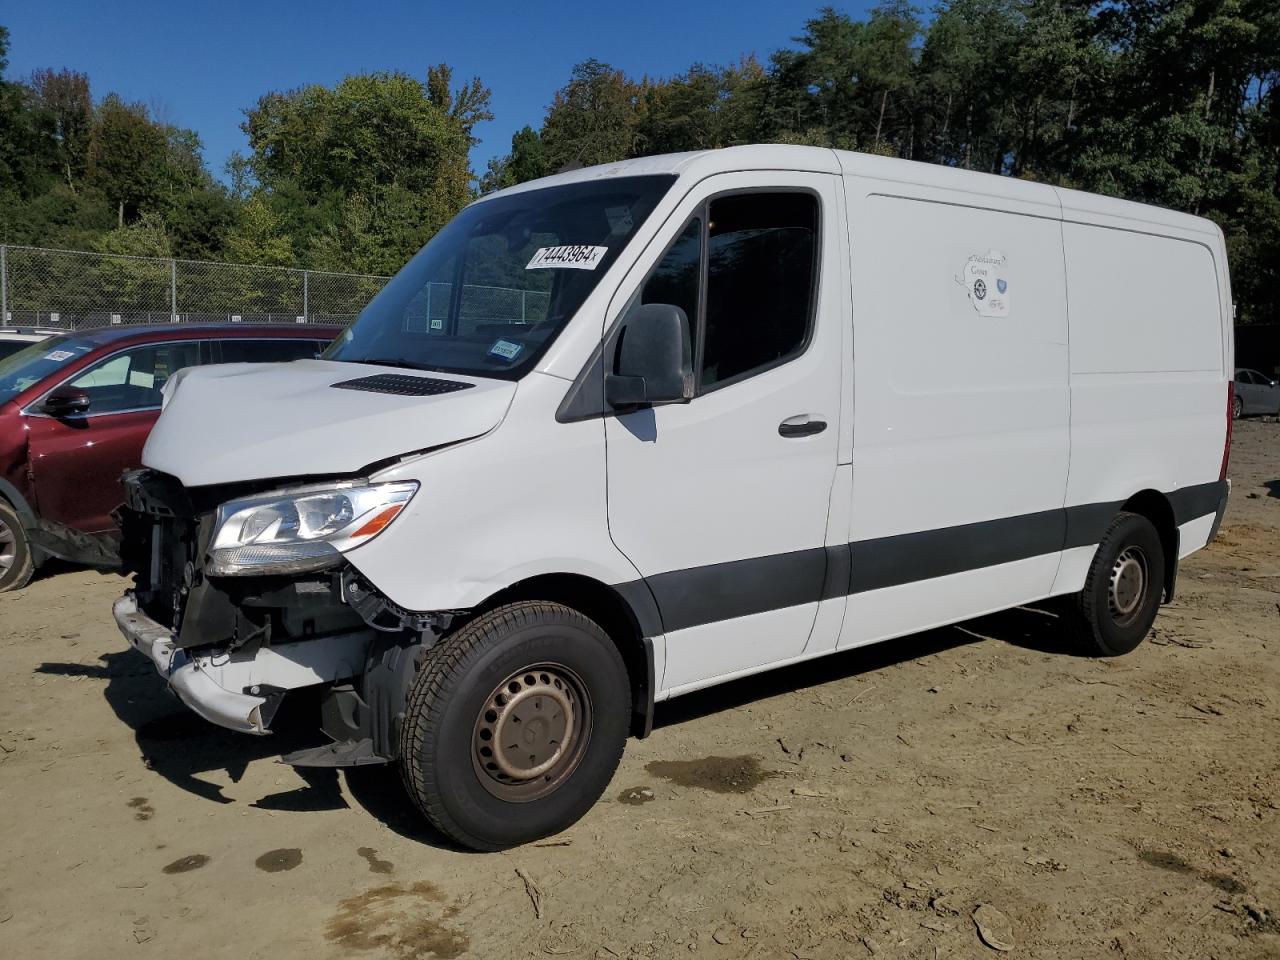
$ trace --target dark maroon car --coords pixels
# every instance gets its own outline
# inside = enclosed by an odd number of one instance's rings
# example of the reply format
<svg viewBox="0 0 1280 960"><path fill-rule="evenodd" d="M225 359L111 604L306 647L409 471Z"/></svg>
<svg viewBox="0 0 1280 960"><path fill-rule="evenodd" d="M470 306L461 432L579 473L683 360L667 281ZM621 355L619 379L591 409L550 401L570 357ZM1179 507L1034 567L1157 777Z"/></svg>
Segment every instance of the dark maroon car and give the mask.
<svg viewBox="0 0 1280 960"><path fill-rule="evenodd" d="M91 559L102 538L89 536L114 530L111 513L122 501L121 473L139 464L143 446L162 406L162 388L171 374L188 366L223 363L286 361L318 355L338 333L338 328L310 326L248 326L230 325L126 326L50 337L0 360L0 592L24 586L37 566L50 554L70 559Z"/></svg>

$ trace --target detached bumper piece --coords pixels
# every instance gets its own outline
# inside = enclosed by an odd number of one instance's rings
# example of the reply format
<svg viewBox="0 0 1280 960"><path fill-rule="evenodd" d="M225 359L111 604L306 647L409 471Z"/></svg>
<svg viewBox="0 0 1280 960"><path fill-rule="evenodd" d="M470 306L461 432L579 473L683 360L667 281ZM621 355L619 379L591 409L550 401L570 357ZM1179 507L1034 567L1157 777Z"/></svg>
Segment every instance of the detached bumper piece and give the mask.
<svg viewBox="0 0 1280 960"><path fill-rule="evenodd" d="M286 691L350 678L363 670L369 638L367 632L333 634L271 646L248 647L233 651L212 647L189 650L177 645L172 630L141 611L132 593L126 593L112 606L116 622L129 644L147 656L180 700L205 720L232 730L259 735L266 734Z"/></svg>
<svg viewBox="0 0 1280 960"><path fill-rule="evenodd" d="M24 522L24 529L32 546L42 553L69 562L107 572L121 572L122 566L118 539L110 534L88 534L59 523L38 518Z"/></svg>
<svg viewBox="0 0 1280 960"><path fill-rule="evenodd" d="M148 657L172 690L183 703L209 722L232 730L260 735L266 734L279 698L265 716L264 711L270 701L267 697L232 692L218 684L200 662L202 658L192 658L183 650L174 645L171 631L140 612L132 595L126 593L113 606L113 614L118 626L130 645Z"/></svg>

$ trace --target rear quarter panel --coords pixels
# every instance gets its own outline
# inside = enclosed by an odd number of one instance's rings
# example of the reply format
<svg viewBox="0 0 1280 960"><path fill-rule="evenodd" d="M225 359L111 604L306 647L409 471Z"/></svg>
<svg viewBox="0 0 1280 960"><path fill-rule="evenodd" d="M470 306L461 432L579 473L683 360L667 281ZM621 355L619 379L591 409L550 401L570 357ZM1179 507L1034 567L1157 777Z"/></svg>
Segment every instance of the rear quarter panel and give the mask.
<svg viewBox="0 0 1280 960"><path fill-rule="evenodd" d="M1229 292L1224 292L1225 264L1218 236L1164 226L1164 233L1145 232L1158 226L1131 223L1123 226L1088 219L1068 209L1063 227L1070 321L1070 367L1072 402L1072 453L1066 505L1122 500L1147 487L1166 492L1218 479L1225 433L1230 346Z"/></svg>

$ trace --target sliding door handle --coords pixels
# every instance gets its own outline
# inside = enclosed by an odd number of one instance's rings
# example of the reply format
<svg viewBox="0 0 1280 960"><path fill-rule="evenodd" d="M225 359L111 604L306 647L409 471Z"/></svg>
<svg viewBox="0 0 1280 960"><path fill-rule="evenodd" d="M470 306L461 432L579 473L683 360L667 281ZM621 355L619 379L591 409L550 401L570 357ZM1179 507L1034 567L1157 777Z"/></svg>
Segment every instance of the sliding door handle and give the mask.
<svg viewBox="0 0 1280 960"><path fill-rule="evenodd" d="M778 427L779 435L785 438L796 438L812 436L823 432L827 426L827 422L821 416L807 415L797 415L784 420Z"/></svg>

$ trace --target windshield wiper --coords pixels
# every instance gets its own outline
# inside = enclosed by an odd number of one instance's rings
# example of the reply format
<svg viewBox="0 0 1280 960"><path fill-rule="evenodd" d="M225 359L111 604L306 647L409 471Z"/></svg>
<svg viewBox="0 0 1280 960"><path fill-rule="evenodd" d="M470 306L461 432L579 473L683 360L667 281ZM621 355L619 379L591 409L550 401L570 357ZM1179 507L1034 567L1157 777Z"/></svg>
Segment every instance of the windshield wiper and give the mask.
<svg viewBox="0 0 1280 960"><path fill-rule="evenodd" d="M440 372L438 367L414 363L409 361L390 359L368 359L352 360L333 358L338 362L345 362L388 367L419 370L419 371Z"/></svg>

